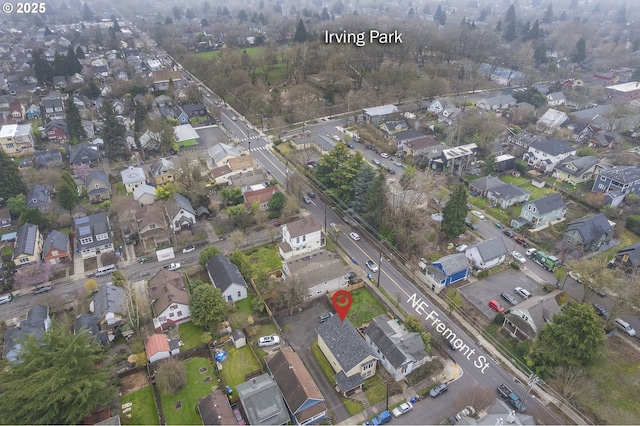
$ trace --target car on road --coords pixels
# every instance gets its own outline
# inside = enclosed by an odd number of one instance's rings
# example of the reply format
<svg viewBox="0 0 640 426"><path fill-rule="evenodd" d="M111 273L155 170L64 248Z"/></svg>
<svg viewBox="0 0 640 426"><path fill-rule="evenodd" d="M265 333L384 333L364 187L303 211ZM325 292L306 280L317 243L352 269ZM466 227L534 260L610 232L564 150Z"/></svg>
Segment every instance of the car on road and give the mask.
<svg viewBox="0 0 640 426"><path fill-rule="evenodd" d="M607 295L607 293L603 290L602 289L591 286L590 285L589 289L599 296L602 297L606 297Z"/></svg>
<svg viewBox="0 0 640 426"><path fill-rule="evenodd" d="M341 140L339 136L333 135L332 138L337 141L340 142Z"/></svg>
<svg viewBox="0 0 640 426"><path fill-rule="evenodd" d="M502 306L497 300L493 299L491 299L488 304L490 308L500 313L504 313L505 309Z"/></svg>
<svg viewBox="0 0 640 426"><path fill-rule="evenodd" d="M403 167L403 163L402 163L398 161L394 161L393 164L398 167Z"/></svg>
<svg viewBox="0 0 640 426"><path fill-rule="evenodd" d="M392 167L387 167L386 169L388 173L392 174L396 174L396 170L391 168Z"/></svg>
<svg viewBox="0 0 640 426"><path fill-rule="evenodd" d="M345 275L345 279L349 280L356 277L358 275L355 272L351 271L346 274Z"/></svg>
<svg viewBox="0 0 640 426"><path fill-rule="evenodd" d="M378 265L374 262L371 260L369 259L365 262L367 267L373 272L378 272L379 270L379 269Z"/></svg>
<svg viewBox="0 0 640 426"><path fill-rule="evenodd" d="M516 251L513 251L512 254L513 258L522 264L526 263L526 258L520 253Z"/></svg>
<svg viewBox="0 0 640 426"><path fill-rule="evenodd" d="M305 195L302 198L302 199L305 204L309 204L311 203L311 199Z"/></svg>
<svg viewBox="0 0 640 426"><path fill-rule="evenodd" d="M603 306L599 304L595 303L593 303L593 307L598 315L602 316L602 317L606 318L608 317L608 313L607 309Z"/></svg>
<svg viewBox="0 0 640 426"><path fill-rule="evenodd" d="M280 339L279 336L271 335L273 336L266 336L260 337L258 341L258 345L261 347L276 345L280 343Z"/></svg>
<svg viewBox="0 0 640 426"><path fill-rule="evenodd" d="M381 164L381 162L379 160L375 159L372 160L372 161L375 165L380 166Z"/></svg>
<svg viewBox="0 0 640 426"><path fill-rule="evenodd" d="M43 285L45 286L37 287L36 288L33 292L35 295L47 292L53 289L51 285Z"/></svg>
<svg viewBox="0 0 640 426"><path fill-rule="evenodd" d="M380 152L379 155L383 158L389 158L389 154L385 152Z"/></svg>
<svg viewBox="0 0 640 426"><path fill-rule="evenodd" d="M348 148L353 149L355 149L355 146L352 144L347 144Z"/></svg>
<svg viewBox="0 0 640 426"><path fill-rule="evenodd" d="M538 250L534 248L530 248L526 250L525 255L530 258L534 258L533 257L537 251Z"/></svg>
<svg viewBox="0 0 640 426"><path fill-rule="evenodd" d="M515 242L525 248L529 247L529 245L527 241L523 238L519 236L516 236L513 238Z"/></svg>
<svg viewBox="0 0 640 426"><path fill-rule="evenodd" d="M620 318L616 318L614 321L617 327L621 330L628 335L632 337L636 335L636 332L630 324Z"/></svg>
<svg viewBox="0 0 640 426"><path fill-rule="evenodd" d="M465 219L465 225L473 230L477 230L479 228L474 224L468 219Z"/></svg>
<svg viewBox="0 0 640 426"><path fill-rule="evenodd" d="M231 119L233 121L237 121L237 117L236 116L232 116Z"/></svg>
<svg viewBox="0 0 640 426"><path fill-rule="evenodd" d="M480 212L476 210L472 210L471 213L472 214L479 218L480 220L484 220L485 218L485 216Z"/></svg>
<svg viewBox="0 0 640 426"><path fill-rule="evenodd" d="M190 244L185 247L182 252L186 254L186 253L190 253L194 251L195 251L195 246Z"/></svg>
<svg viewBox="0 0 640 426"><path fill-rule="evenodd" d="M330 225L329 225L332 229L333 231L338 232L340 231L339 225L338 225L335 223L330 223Z"/></svg>
<svg viewBox="0 0 640 426"><path fill-rule="evenodd" d="M333 316L333 313L324 313L319 316L319 323L323 323L329 319Z"/></svg>
<svg viewBox="0 0 640 426"><path fill-rule="evenodd" d="M508 230L503 230L502 233L506 236L510 238L513 238L514 237L514 233L512 231Z"/></svg>
<svg viewBox="0 0 640 426"><path fill-rule="evenodd" d="M356 232L352 232L349 234L351 238L355 241L359 241L360 240L360 236Z"/></svg>
<svg viewBox="0 0 640 426"><path fill-rule="evenodd" d="M178 270L181 266L181 264L179 263L172 263L168 265L166 265L165 264L164 269L169 269L167 270L173 271Z"/></svg>
<svg viewBox="0 0 640 426"><path fill-rule="evenodd" d="M407 401L398 406L392 410L392 413L394 417L398 417L406 413L411 410L412 410L413 406L411 402Z"/></svg>
<svg viewBox="0 0 640 426"><path fill-rule="evenodd" d="M436 386L429 391L429 396L433 398L435 398L442 394L446 393L448 390L448 388L446 384L443 383Z"/></svg>
<svg viewBox="0 0 640 426"><path fill-rule="evenodd" d="M506 291L501 293L501 297L511 305L514 306L518 304L518 302L516 298L512 295Z"/></svg>
<svg viewBox="0 0 640 426"><path fill-rule="evenodd" d="M316 198L316 194L312 191L310 189L307 193L308 196L312 198Z"/></svg>

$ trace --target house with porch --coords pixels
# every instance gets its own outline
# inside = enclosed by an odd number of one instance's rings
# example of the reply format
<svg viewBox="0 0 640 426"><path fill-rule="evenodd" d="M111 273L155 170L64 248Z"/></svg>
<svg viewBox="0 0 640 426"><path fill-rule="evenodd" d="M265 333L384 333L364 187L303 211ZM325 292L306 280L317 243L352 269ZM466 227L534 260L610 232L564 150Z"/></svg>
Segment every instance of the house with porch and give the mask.
<svg viewBox="0 0 640 426"><path fill-rule="evenodd" d="M109 282L100 286L98 291L93 297L89 307L89 311L97 316L99 320L99 326L101 330L107 330L112 332L109 335L109 341L113 341L116 337L113 333L114 328L121 324L124 319L125 313L125 293L123 288Z"/></svg>
<svg viewBox="0 0 640 426"><path fill-rule="evenodd" d="M32 129L31 124L4 124L0 129L0 147L5 153L11 157L26 155L34 152L35 140Z"/></svg>
<svg viewBox="0 0 640 426"><path fill-rule="evenodd" d="M544 173L548 173L552 171L557 164L571 156L576 154L576 149L567 142L555 139L546 139L534 142L528 147L528 151L523 156L523 160L532 166Z"/></svg>
<svg viewBox="0 0 640 426"><path fill-rule="evenodd" d="M282 240L279 244L279 253L282 258L287 260L293 257L310 253L323 247L326 245L326 238L321 224L317 217L311 215L299 220L282 225Z"/></svg>
<svg viewBox="0 0 640 426"><path fill-rule="evenodd" d="M97 147L92 146L87 143L81 143L76 145L71 146L69 152L69 158L70 164L74 165L79 164L91 164L100 160L100 155Z"/></svg>
<svg viewBox="0 0 640 426"><path fill-rule="evenodd" d="M29 336L33 336L36 340L40 340L49 329L51 325L51 319L49 313L49 307L44 305L34 305L28 312L26 318L20 321L17 327L7 329L4 333L4 342L3 355L5 359L14 364L18 362L24 340Z"/></svg>
<svg viewBox="0 0 640 426"><path fill-rule="evenodd" d="M555 298L562 293L562 290L555 290L555 291L539 296L532 297L519 303L507 311L504 316L503 328L509 332L513 337L521 341L535 338L540 332L545 324L552 321L554 315L562 311Z"/></svg>
<svg viewBox="0 0 640 426"><path fill-rule="evenodd" d="M176 177L176 170L173 161L163 158L159 158L158 160L150 164L149 168L150 172L151 178L155 183L155 185L162 185L169 182L173 182Z"/></svg>
<svg viewBox="0 0 640 426"><path fill-rule="evenodd" d="M464 253L455 253L443 257L426 266L426 270L425 273L429 275L442 287L446 287L454 283L467 279L471 271L470 265Z"/></svg>
<svg viewBox="0 0 640 426"><path fill-rule="evenodd" d="M149 297L151 301L153 316L154 329L158 332L162 331L188 321L191 319L189 307L190 297L181 273L176 271L170 271L166 269L161 269L147 282Z"/></svg>
<svg viewBox="0 0 640 426"><path fill-rule="evenodd" d="M581 218L568 223L563 236L563 241L567 246L578 250L582 253L597 251L601 247L610 243L614 235L614 223L608 220L604 214L600 213L595 215Z"/></svg>
<svg viewBox="0 0 640 426"><path fill-rule="evenodd" d="M24 223L16 232L16 239L12 256L12 260L17 267L34 264L40 262L44 242L43 237L36 225L28 223Z"/></svg>
<svg viewBox="0 0 640 426"><path fill-rule="evenodd" d="M135 217L139 238L145 250L154 249L160 245L170 244L169 232L164 206L160 203L154 203L142 206L135 214Z"/></svg>
<svg viewBox="0 0 640 426"><path fill-rule="evenodd" d="M465 251L465 255L472 267L478 270L484 270L503 264L509 251L501 237L495 237L493 238L479 242L469 247Z"/></svg>
<svg viewBox="0 0 640 426"><path fill-rule="evenodd" d="M556 193L548 195L544 197L524 203L519 217L512 220L511 225L513 228L517 229L525 225L529 226L532 231L537 231L564 220L567 209L561 195Z"/></svg>
<svg viewBox="0 0 640 426"><path fill-rule="evenodd" d="M596 156L589 156L579 157L574 155L570 155L555 166L553 172L553 177L561 181L566 182L574 186L591 180L595 173L604 168L598 164L599 160Z"/></svg>
<svg viewBox="0 0 640 426"><path fill-rule="evenodd" d="M493 188L501 186L506 183L499 178L500 177L489 175L481 177L470 182L469 185L470 192L475 196L482 197L486 197L489 190Z"/></svg>
<svg viewBox="0 0 640 426"><path fill-rule="evenodd" d="M109 252L114 250L113 241L113 237L109 219L106 213L99 213L74 219L73 223L74 231L76 235L76 250L81 254L83 259L96 257L98 253Z"/></svg>
<svg viewBox="0 0 640 426"><path fill-rule="evenodd" d="M51 195L47 187L43 185L39 184L34 184L29 188L26 196L25 201L27 208L31 208L39 210L43 212L47 211L51 203Z"/></svg>
<svg viewBox="0 0 640 426"><path fill-rule="evenodd" d="M130 166L121 172L122 183L124 184L125 188L127 194L132 194L135 189L136 188L146 183L146 176L144 170L140 167Z"/></svg>
<svg viewBox="0 0 640 426"><path fill-rule="evenodd" d="M85 186L90 202L97 203L110 199L110 191L111 187L107 175L102 170L96 169L92 169L92 170L85 180Z"/></svg>
<svg viewBox="0 0 640 426"><path fill-rule="evenodd" d="M52 230L44 240L43 244L42 257L44 261L52 264L56 264L70 262L72 258L72 250L69 236L56 230Z"/></svg>
<svg viewBox="0 0 640 426"><path fill-rule="evenodd" d="M493 206L498 206L505 209L513 205L524 203L530 199L530 192L512 184L504 183L502 185L489 189L487 193L487 199L491 202Z"/></svg>
<svg viewBox="0 0 640 426"><path fill-rule="evenodd" d="M190 229L192 225L196 222L196 213L190 201L184 196L178 193L174 193L172 202L165 203L165 208L167 216L168 217L171 230L175 233L183 229Z"/></svg>
<svg viewBox="0 0 640 426"><path fill-rule="evenodd" d="M499 109L506 109L516 105L517 101L511 94L504 94L502 93L497 95L484 98L476 102L476 107L483 110L488 111L495 111Z"/></svg>

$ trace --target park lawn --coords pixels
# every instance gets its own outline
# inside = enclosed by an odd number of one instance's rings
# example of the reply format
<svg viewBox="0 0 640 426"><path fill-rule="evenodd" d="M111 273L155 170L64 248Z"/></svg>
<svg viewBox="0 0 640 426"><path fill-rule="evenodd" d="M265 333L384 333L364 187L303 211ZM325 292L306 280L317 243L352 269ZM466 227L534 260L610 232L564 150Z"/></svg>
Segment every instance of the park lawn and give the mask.
<svg viewBox="0 0 640 426"><path fill-rule="evenodd" d="M282 269L282 261L276 250L277 245L271 248L263 247L251 254L245 254L245 257L249 264L251 271L252 277L256 277L259 273L261 271L268 273L274 271Z"/></svg>
<svg viewBox="0 0 640 426"><path fill-rule="evenodd" d="M178 326L179 335L184 344L181 350L185 351L193 348L198 347L204 344L201 339L201 337L204 332L202 328L195 325L192 320L188 322L183 323Z"/></svg>
<svg viewBox="0 0 640 426"><path fill-rule="evenodd" d="M222 368L221 373L224 384L233 388L239 384L244 383L246 380L245 376L256 371L261 369L260 364L248 345L238 349L228 344L225 348L227 352L227 356L226 360L222 362Z"/></svg>
<svg viewBox="0 0 640 426"><path fill-rule="evenodd" d="M280 62L280 57L278 54L278 62L274 65L273 65L268 77L268 81L266 81L264 74L259 66L256 71L256 76L266 84L277 84L285 80L287 71L285 62ZM237 49L242 55L245 51L250 59L258 59L262 53L263 47L259 46L254 47L250 47ZM206 52L199 52L194 54L195 56L206 59L216 59L218 56L218 51L210 51ZM285 61L289 59L285 59Z"/></svg>
<svg viewBox="0 0 640 426"><path fill-rule="evenodd" d="M128 394L120 398L120 404L132 403L131 410L129 413L125 414L121 414L120 417L123 425L158 425L159 421L155 404L153 390L151 386L148 385L136 391ZM127 414L132 415L129 419Z"/></svg>
<svg viewBox="0 0 640 426"><path fill-rule="evenodd" d="M202 423L197 410L197 405L200 398L207 395L217 386L217 382L210 359L199 357L194 357L184 363L187 371L187 386L181 391L172 395L165 395L161 394L161 401L165 418L166 424L171 425L201 425ZM182 405L181 409L175 411L174 406L175 401L180 401ZM198 370L202 367L207 367L207 373L200 374ZM205 377L212 377L211 381L207 383L202 382Z"/></svg>
<svg viewBox="0 0 640 426"><path fill-rule="evenodd" d="M365 287L364 287L351 292L353 298L353 302L348 314L347 317L354 327L356 327L370 322L376 316L387 313L387 309L379 302L375 298Z"/></svg>

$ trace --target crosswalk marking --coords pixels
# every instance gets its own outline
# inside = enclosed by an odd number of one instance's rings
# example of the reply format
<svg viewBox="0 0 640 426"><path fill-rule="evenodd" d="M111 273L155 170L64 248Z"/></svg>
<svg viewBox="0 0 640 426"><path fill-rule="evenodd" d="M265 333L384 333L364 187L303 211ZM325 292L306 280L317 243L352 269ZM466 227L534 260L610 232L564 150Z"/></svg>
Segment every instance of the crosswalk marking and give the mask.
<svg viewBox="0 0 640 426"><path fill-rule="evenodd" d="M267 148L267 146L262 146L260 147L254 147L249 150L251 151L266 150Z"/></svg>

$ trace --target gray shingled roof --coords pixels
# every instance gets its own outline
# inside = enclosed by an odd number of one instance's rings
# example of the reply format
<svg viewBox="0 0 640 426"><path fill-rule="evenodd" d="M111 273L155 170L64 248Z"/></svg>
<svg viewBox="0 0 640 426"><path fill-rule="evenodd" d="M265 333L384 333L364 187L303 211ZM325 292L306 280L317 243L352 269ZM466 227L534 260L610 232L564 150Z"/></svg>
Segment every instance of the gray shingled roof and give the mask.
<svg viewBox="0 0 640 426"><path fill-rule="evenodd" d="M111 232L108 218L106 213L97 213L92 215L74 219L74 228L76 232L76 240L80 249L84 249L101 246L112 242ZM90 234L93 238L92 243L82 244L80 243L81 239ZM107 234L108 238L105 240L98 241L95 237L101 234Z"/></svg>
<svg viewBox="0 0 640 426"><path fill-rule="evenodd" d="M150 171L152 176L157 176L163 173L165 173L176 170L172 161L164 158L160 158L156 161L150 165Z"/></svg>
<svg viewBox="0 0 640 426"><path fill-rule="evenodd" d="M566 207L566 206L560 194L556 193L557 194L551 194L542 198L531 201L537 208L539 214L544 214Z"/></svg>
<svg viewBox="0 0 640 426"><path fill-rule="evenodd" d="M49 314L49 307L42 305L35 305L27 312L27 318L19 322L18 327L6 330L4 336L4 354L5 356L14 349L19 348L21 344L20 341L28 336L34 336L37 340L41 339L45 332L48 328L50 323Z"/></svg>
<svg viewBox="0 0 640 426"><path fill-rule="evenodd" d="M62 162L62 156L60 150L49 150L47 151L35 153L34 157L35 161L35 168L38 169L45 167L49 167L51 165L58 164Z"/></svg>
<svg viewBox="0 0 640 426"><path fill-rule="evenodd" d="M640 266L640 242L632 245L619 250L616 256L619 259L626 255L629 259L630 264L635 267Z"/></svg>
<svg viewBox="0 0 640 426"><path fill-rule="evenodd" d="M236 386L236 389L247 417L248 423L252 425L278 425L287 423L290 420L288 411L277 383L267 374L262 375Z"/></svg>
<svg viewBox="0 0 640 426"><path fill-rule="evenodd" d="M477 179L471 182L470 186L477 189L481 191L485 191L505 184L506 183L496 176L489 175Z"/></svg>
<svg viewBox="0 0 640 426"><path fill-rule="evenodd" d="M69 251L69 236L56 230L52 230L44 241L43 248L43 253L46 254L53 250L59 250L65 252Z"/></svg>
<svg viewBox="0 0 640 426"><path fill-rule="evenodd" d="M231 285L236 284L247 288L247 284L236 265L230 262L230 260L224 256L220 255L216 255L205 265L213 281L214 286L219 289L224 293Z"/></svg>
<svg viewBox="0 0 640 426"><path fill-rule="evenodd" d="M617 182L625 184L629 184L640 180L640 168L636 166L620 166L600 171L599 175L602 176L607 177Z"/></svg>
<svg viewBox="0 0 640 426"><path fill-rule="evenodd" d="M552 156L556 156L568 153L576 150L568 142L555 139L544 139L532 143L528 148L533 148L546 153Z"/></svg>
<svg viewBox="0 0 640 426"><path fill-rule="evenodd" d="M87 329L91 337L97 341L99 341L99 319L95 314L84 313L76 317L74 327L74 333L79 334L82 329Z"/></svg>
<svg viewBox="0 0 640 426"><path fill-rule="evenodd" d="M311 215L299 220L285 224L291 238L294 238L305 235L322 230L322 226L320 222L317 217Z"/></svg>
<svg viewBox="0 0 640 426"><path fill-rule="evenodd" d="M99 153L97 149L92 148L90 144L84 143L79 143L81 144L71 146L70 149L69 160L71 164L75 164L80 163L86 161L95 161L99 159Z"/></svg>
<svg viewBox="0 0 640 426"><path fill-rule="evenodd" d="M333 377L336 383L341 390L346 393L363 385L364 384L364 380L360 374L354 374L350 376L346 376L344 370L339 371L341 372L335 374Z"/></svg>
<svg viewBox="0 0 640 426"><path fill-rule="evenodd" d="M51 198L48 190L46 186L39 184L33 184L28 191L25 200L27 207L32 208L38 208L41 206L47 206L51 203Z"/></svg>
<svg viewBox="0 0 640 426"><path fill-rule="evenodd" d="M510 184L505 184L492 188L489 192L497 199L505 200L509 200L517 198L523 195L531 194L530 192L523 189L517 186Z"/></svg>
<svg viewBox="0 0 640 426"><path fill-rule="evenodd" d="M496 237L477 243L476 246L484 263L486 263L490 261L508 253L508 250L504 242L501 237Z"/></svg>
<svg viewBox="0 0 640 426"><path fill-rule="evenodd" d="M343 323L337 314L317 327L318 334L323 340L342 368L346 371L350 370L361 363L368 356L375 356L373 352L346 317Z"/></svg>
<svg viewBox="0 0 640 426"><path fill-rule="evenodd" d="M570 175L579 177L583 174L588 170L598 163L598 158L594 156L589 156L579 157L571 155L557 165L556 164L555 169L566 173Z"/></svg>
<svg viewBox="0 0 640 426"><path fill-rule="evenodd" d="M595 215L583 218L570 222L565 230L565 234L576 230L581 236L583 242L586 243L597 240L614 228L604 214L600 213Z"/></svg>
<svg viewBox="0 0 640 426"><path fill-rule="evenodd" d="M105 317L107 313L112 312L110 313L124 314L124 292L123 288L116 286L109 282L106 284L101 286L93 298L93 307L94 305L93 313L97 315L101 319Z"/></svg>
<svg viewBox="0 0 640 426"><path fill-rule="evenodd" d="M373 319L371 323L364 329L364 333L368 336L375 345L391 364L396 369L406 362L409 357L407 355L396 343L390 336L395 333L387 323L388 318L384 316L380 316Z"/></svg>
<svg viewBox="0 0 640 426"><path fill-rule="evenodd" d="M184 196L178 193L175 193L174 196L175 202L178 204L179 208L187 211L195 216L195 211L190 201Z"/></svg>
<svg viewBox="0 0 640 426"><path fill-rule="evenodd" d="M440 264L445 274L448 276L463 270L469 267L469 262L466 257L464 253L455 253L443 257L433 262Z"/></svg>

